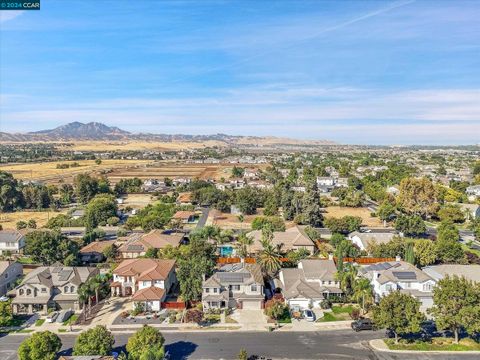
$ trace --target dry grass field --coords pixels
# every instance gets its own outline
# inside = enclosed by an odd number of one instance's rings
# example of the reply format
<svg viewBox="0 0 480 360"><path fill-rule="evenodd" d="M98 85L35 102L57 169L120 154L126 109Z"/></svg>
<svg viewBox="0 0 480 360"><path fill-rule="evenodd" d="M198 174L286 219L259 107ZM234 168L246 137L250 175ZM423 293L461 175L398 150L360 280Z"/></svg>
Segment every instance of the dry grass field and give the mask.
<svg viewBox="0 0 480 360"><path fill-rule="evenodd" d="M74 176L81 173L89 173L98 174L102 172L108 172L114 170L123 170L153 162L149 160L102 160L101 164L97 165L94 160L79 160L77 162L80 166L63 169L56 168L58 164L71 164L76 161L67 161L19 164L0 165L0 170L6 171L12 173L15 178L23 180L40 180L51 183L58 183L63 179L64 182L71 182Z"/></svg>
<svg viewBox="0 0 480 360"><path fill-rule="evenodd" d="M147 194L127 194L129 195L122 196L123 200L123 204L119 205L120 208L124 208L129 207L136 209L141 209L152 203L156 201L155 197L151 195Z"/></svg>
<svg viewBox="0 0 480 360"><path fill-rule="evenodd" d="M145 150L168 151L175 150L173 151L195 149L218 146L225 146L225 143L216 141L194 142L178 142L140 141L87 141L71 142L65 143L65 149L77 151L125 151L136 150L141 151Z"/></svg>
<svg viewBox="0 0 480 360"><path fill-rule="evenodd" d="M166 162L156 162L151 164L146 164L133 168L121 168L111 171L108 175L110 182L114 184L122 178L130 178L137 177L141 179L149 179L151 178L162 179L166 177L173 179L178 178L197 178L206 180L209 179L219 180L222 178L228 179L230 177L233 166L232 164L193 164ZM237 166L253 167L252 165L244 164L240 164Z"/></svg>
<svg viewBox="0 0 480 360"><path fill-rule="evenodd" d="M37 222L37 227L39 228L45 225L49 219L58 215L61 213L66 213L68 209L64 209L66 210L56 212L50 211L44 211L40 212L32 211L21 211L9 213L0 212L0 225L5 229L16 229L16 223L21 220L29 222L29 220L33 219Z"/></svg>
<svg viewBox="0 0 480 360"><path fill-rule="evenodd" d="M371 217L369 209L363 208L355 208L345 207L333 206L326 208L326 213L324 213L324 218L340 218L348 215L353 216L357 216L362 218L362 224L366 226L373 227L382 227L383 225L382 221L377 217Z"/></svg>

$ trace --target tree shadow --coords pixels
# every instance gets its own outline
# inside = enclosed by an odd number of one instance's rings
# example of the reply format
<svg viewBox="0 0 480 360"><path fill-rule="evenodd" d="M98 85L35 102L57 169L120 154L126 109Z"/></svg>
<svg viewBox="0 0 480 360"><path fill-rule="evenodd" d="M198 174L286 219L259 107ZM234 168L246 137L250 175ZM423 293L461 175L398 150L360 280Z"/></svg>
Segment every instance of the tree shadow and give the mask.
<svg viewBox="0 0 480 360"><path fill-rule="evenodd" d="M187 359L188 359L190 355L194 353L194 352L198 346L198 345L191 342L185 341L179 341L172 343L165 346L165 351L170 355L170 359L180 360Z"/></svg>

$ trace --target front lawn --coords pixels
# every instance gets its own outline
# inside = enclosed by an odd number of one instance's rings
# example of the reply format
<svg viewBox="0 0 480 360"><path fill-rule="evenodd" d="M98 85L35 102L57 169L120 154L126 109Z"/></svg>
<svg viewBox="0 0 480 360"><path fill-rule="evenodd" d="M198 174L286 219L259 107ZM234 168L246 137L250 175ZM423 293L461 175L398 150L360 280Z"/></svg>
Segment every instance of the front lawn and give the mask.
<svg viewBox="0 0 480 360"><path fill-rule="evenodd" d="M35 321L35 326L38 326L36 327L43 325L45 321L45 319L39 319Z"/></svg>
<svg viewBox="0 0 480 360"><path fill-rule="evenodd" d="M431 342L427 342L418 340L413 342L408 342L404 340L400 340L399 344L395 344L393 339L388 339L384 340L390 350L403 350L426 351L480 351L480 343L468 338L460 340L458 344L454 344L452 338L438 337L440 338L433 338Z"/></svg>
<svg viewBox="0 0 480 360"><path fill-rule="evenodd" d="M63 322L63 324L64 326L72 324L72 325L78 320L79 316L78 314L73 314L70 318Z"/></svg>
<svg viewBox="0 0 480 360"><path fill-rule="evenodd" d="M331 310L333 311L329 312L324 312L324 316L316 321L320 322L343 321L347 320L351 320L351 319L350 315L355 306L351 305L346 305L344 306L333 306Z"/></svg>

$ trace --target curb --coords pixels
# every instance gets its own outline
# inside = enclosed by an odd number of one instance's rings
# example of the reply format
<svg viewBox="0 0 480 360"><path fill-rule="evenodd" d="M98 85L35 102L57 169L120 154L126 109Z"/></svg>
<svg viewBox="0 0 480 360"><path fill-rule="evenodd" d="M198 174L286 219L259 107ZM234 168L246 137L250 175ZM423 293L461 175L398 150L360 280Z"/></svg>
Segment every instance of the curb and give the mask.
<svg viewBox="0 0 480 360"><path fill-rule="evenodd" d="M383 339L374 339L369 341L369 347L375 351L380 352L392 353L403 354L444 354L467 355L480 355L480 351L451 351L427 350L423 351L413 350L392 350L388 348ZM381 344L377 343L381 342Z"/></svg>

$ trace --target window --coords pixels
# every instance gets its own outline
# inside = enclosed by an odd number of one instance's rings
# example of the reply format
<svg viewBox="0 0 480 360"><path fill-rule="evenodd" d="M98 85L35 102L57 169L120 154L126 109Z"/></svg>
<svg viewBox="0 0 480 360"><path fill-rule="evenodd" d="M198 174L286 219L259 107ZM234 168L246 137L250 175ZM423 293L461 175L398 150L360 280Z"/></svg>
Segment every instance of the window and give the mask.
<svg viewBox="0 0 480 360"><path fill-rule="evenodd" d="M205 292L208 293L210 292L210 289L209 288L205 288Z"/></svg>
<svg viewBox="0 0 480 360"><path fill-rule="evenodd" d="M70 292L73 293L75 292L75 287L73 286L70 287Z"/></svg>
<svg viewBox="0 0 480 360"><path fill-rule="evenodd" d="M387 284L386 287L386 291L391 291L392 290L392 286L389 284Z"/></svg>
<svg viewBox="0 0 480 360"><path fill-rule="evenodd" d="M210 305L211 303L211 307L218 307L218 302L211 302Z"/></svg>
<svg viewBox="0 0 480 360"><path fill-rule="evenodd" d="M23 295L24 294L24 290L23 289L19 289L19 295Z"/></svg>
<svg viewBox="0 0 480 360"><path fill-rule="evenodd" d="M328 281L328 285L331 285L332 281Z"/></svg>
<svg viewBox="0 0 480 360"><path fill-rule="evenodd" d="M214 293L218 293L218 289L217 288L213 288L213 291Z"/></svg>
<svg viewBox="0 0 480 360"><path fill-rule="evenodd" d="M46 293L47 291L47 289L43 287L42 286L41 291L42 293Z"/></svg>
<svg viewBox="0 0 480 360"><path fill-rule="evenodd" d="M239 291L240 289L240 285L232 285L232 290L235 291Z"/></svg>
<svg viewBox="0 0 480 360"><path fill-rule="evenodd" d="M64 287L64 292L67 293L69 292L69 287L67 286Z"/></svg>
<svg viewBox="0 0 480 360"><path fill-rule="evenodd" d="M26 292L27 297L29 294L30 296L32 292L31 289L27 289Z"/></svg>
<svg viewBox="0 0 480 360"><path fill-rule="evenodd" d="M145 287L149 285L149 282L145 281L143 281L143 286L145 286Z"/></svg>
<svg viewBox="0 0 480 360"><path fill-rule="evenodd" d="M427 283L423 285L423 290L426 291L431 291L432 289L432 285L431 283Z"/></svg>
<svg viewBox="0 0 480 360"><path fill-rule="evenodd" d="M257 292L257 286L258 285L254 284L252 285L251 286L251 291L253 292Z"/></svg>
<svg viewBox="0 0 480 360"><path fill-rule="evenodd" d="M5 278L8 278L8 272L5 273Z"/></svg>

